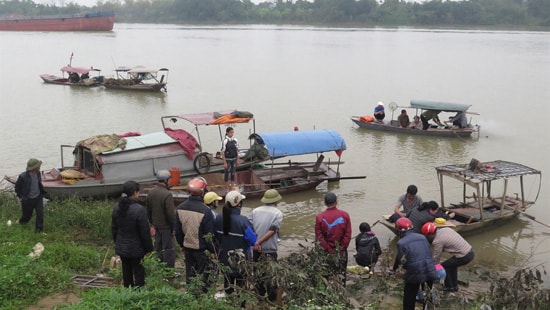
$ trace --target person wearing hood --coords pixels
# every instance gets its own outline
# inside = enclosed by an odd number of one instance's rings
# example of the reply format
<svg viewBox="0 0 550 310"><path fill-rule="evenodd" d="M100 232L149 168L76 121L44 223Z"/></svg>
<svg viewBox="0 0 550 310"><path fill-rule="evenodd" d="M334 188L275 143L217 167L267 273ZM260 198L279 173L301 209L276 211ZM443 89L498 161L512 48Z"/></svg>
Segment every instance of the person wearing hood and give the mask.
<svg viewBox="0 0 550 310"><path fill-rule="evenodd" d="M384 105L381 101L379 101L374 109L374 116L376 120L377 121L381 122L385 118L385 114Z"/></svg>

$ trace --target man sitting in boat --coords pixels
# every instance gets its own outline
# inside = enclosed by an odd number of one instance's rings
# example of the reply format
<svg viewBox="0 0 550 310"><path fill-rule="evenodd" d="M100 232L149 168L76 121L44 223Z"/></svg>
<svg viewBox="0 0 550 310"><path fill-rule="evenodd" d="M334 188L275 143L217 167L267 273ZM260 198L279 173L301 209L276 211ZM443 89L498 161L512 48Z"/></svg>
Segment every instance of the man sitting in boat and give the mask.
<svg viewBox="0 0 550 310"><path fill-rule="evenodd" d="M438 126L444 126L444 125L440 120L438 116L441 111L439 110L426 110L421 114L420 118L423 124L423 130L427 130L430 127L429 120L433 120Z"/></svg>
<svg viewBox="0 0 550 310"><path fill-rule="evenodd" d="M385 117L385 113L384 106L383 102L379 101L377 105L374 109L374 116L376 120L377 121L382 122Z"/></svg>
<svg viewBox="0 0 550 310"><path fill-rule="evenodd" d="M410 128L415 129L419 129L419 130L423 129L423 125L421 121L420 122L420 117L417 115L416 114L413 118L413 122L411 123L410 124Z"/></svg>
<svg viewBox="0 0 550 310"><path fill-rule="evenodd" d="M70 74L69 72L69 81L73 83L78 83L80 79L79 74L75 72L71 72Z"/></svg>
<svg viewBox="0 0 550 310"><path fill-rule="evenodd" d="M410 120L406 110L402 108L401 113L398 117L398 121L400 126L400 128L408 128L410 124Z"/></svg>
<svg viewBox="0 0 550 310"><path fill-rule="evenodd" d="M448 122L452 122L453 128L466 128L468 124L466 113L462 111L458 111L455 116L449 117L450 121Z"/></svg>

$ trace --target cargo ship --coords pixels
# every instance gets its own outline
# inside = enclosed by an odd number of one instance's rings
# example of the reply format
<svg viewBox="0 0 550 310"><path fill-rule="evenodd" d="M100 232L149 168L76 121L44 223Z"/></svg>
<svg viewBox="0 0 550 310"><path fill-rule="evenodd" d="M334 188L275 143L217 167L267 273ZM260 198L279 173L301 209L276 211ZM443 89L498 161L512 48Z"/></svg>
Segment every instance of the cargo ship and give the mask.
<svg viewBox="0 0 550 310"><path fill-rule="evenodd" d="M0 19L0 31L112 31L114 25L115 17L114 12L97 12L93 13L85 13L65 15L45 16L34 16L10 15Z"/></svg>

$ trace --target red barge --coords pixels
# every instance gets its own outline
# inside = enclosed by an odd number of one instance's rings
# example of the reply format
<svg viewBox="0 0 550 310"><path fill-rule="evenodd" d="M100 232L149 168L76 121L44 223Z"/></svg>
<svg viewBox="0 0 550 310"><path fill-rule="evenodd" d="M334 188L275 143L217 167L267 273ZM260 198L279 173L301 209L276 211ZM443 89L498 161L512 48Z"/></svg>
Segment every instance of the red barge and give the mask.
<svg viewBox="0 0 550 310"><path fill-rule="evenodd" d="M114 12L98 12L94 13L86 13L66 15L46 16L37 16L29 17L17 15L13 15L0 19L0 31L110 31L113 29L115 18Z"/></svg>

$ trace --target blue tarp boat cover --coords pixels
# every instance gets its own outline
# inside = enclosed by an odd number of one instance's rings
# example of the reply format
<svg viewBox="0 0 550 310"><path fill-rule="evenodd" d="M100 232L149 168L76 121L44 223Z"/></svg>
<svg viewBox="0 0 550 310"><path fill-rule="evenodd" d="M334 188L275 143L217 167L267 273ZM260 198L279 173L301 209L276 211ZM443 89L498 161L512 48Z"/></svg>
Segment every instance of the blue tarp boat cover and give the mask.
<svg viewBox="0 0 550 310"><path fill-rule="evenodd" d="M338 155L344 150L346 150L346 143L339 133L333 130L317 130L303 131L298 131L260 133L256 133L262 139L269 151L270 156L275 157L298 155L336 151Z"/></svg>
<svg viewBox="0 0 550 310"><path fill-rule="evenodd" d="M464 112L469 109L471 105L464 104L458 103L438 102L434 101L416 100L411 100L410 105L413 109L414 108L426 110L437 110L449 112Z"/></svg>

